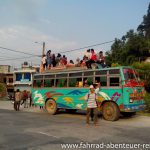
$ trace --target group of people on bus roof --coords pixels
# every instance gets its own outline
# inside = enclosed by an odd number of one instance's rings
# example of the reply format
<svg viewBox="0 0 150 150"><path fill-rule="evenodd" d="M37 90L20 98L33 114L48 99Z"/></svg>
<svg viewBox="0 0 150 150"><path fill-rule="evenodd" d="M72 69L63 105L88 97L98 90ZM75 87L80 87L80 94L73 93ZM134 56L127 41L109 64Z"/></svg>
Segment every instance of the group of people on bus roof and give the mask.
<svg viewBox="0 0 150 150"><path fill-rule="evenodd" d="M55 69L59 68L63 68L61 69L68 67L86 67L90 69L92 68L92 64L94 64L97 68L99 64L101 68L102 68L106 67L105 62L105 56L104 58L103 53L101 50L97 55L94 50L95 49L88 49L84 54L83 58L80 61L80 58L78 58L76 59L76 63L73 62L73 60L68 61L67 57L65 55L61 55L59 52L57 56L54 55L56 54L52 54L51 50L48 50L45 56L45 54L44 54L41 61L41 68L42 66L41 70L49 70L53 68Z"/></svg>

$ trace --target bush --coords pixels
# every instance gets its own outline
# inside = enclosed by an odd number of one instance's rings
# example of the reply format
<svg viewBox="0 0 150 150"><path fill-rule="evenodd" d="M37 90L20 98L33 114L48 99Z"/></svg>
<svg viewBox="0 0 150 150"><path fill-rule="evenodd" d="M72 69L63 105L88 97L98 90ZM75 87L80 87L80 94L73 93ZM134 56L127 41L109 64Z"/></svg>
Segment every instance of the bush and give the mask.
<svg viewBox="0 0 150 150"><path fill-rule="evenodd" d="M4 85L0 83L0 92L4 92L5 87L4 86Z"/></svg>
<svg viewBox="0 0 150 150"><path fill-rule="evenodd" d="M4 84L0 83L0 97L2 97L6 96L7 90L6 91L6 86Z"/></svg>
<svg viewBox="0 0 150 150"><path fill-rule="evenodd" d="M145 89L149 94L150 92L150 79L146 81L145 84Z"/></svg>
<svg viewBox="0 0 150 150"><path fill-rule="evenodd" d="M113 63L112 62L111 67L117 67L121 66L121 65L117 63Z"/></svg>
<svg viewBox="0 0 150 150"><path fill-rule="evenodd" d="M150 93L146 93L145 97L144 98L146 106L146 112L147 110L150 114Z"/></svg>

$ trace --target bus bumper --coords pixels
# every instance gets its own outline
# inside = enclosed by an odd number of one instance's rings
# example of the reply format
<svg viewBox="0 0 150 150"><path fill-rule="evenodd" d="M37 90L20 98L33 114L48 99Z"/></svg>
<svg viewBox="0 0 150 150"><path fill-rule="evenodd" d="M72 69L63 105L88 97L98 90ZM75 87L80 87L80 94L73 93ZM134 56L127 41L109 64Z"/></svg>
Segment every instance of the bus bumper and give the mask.
<svg viewBox="0 0 150 150"><path fill-rule="evenodd" d="M132 104L128 105L124 105L124 111L127 112L134 112L144 110L146 106L145 104Z"/></svg>

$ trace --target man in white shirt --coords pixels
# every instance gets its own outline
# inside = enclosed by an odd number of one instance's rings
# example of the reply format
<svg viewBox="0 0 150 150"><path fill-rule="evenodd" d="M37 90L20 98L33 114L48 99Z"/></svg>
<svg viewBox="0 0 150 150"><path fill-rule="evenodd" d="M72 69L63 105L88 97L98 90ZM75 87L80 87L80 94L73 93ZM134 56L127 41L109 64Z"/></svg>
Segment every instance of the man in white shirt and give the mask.
<svg viewBox="0 0 150 150"><path fill-rule="evenodd" d="M90 92L86 94L85 99L86 102L87 100L87 109L86 122L88 126L89 124L89 120L91 111L93 110L94 116L94 125L97 125L97 116L98 110L97 106L98 108L97 104L97 100L96 102L97 98L97 94L95 92L94 86L92 85L90 85Z"/></svg>

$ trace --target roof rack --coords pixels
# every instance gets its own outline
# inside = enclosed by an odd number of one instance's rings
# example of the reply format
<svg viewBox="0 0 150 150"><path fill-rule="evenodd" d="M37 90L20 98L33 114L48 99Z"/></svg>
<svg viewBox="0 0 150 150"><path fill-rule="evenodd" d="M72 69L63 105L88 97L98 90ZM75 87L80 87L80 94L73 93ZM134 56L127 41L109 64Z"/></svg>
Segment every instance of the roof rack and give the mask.
<svg viewBox="0 0 150 150"><path fill-rule="evenodd" d="M47 73L58 72L62 72L75 71L83 70L87 70L87 68L85 67L75 67L61 68L57 68L57 67L54 69L46 70L41 73Z"/></svg>

